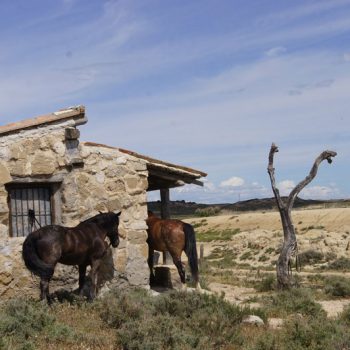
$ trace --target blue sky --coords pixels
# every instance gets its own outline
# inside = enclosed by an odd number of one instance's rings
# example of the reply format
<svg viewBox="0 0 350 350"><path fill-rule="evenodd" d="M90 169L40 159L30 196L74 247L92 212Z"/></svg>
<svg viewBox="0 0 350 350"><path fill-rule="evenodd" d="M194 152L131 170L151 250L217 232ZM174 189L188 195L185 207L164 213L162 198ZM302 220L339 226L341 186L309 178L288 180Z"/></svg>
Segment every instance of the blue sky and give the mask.
<svg viewBox="0 0 350 350"><path fill-rule="evenodd" d="M251 198L272 196L266 168L270 144L274 142L281 148L275 159L277 181L283 194L307 175L316 156L326 148L339 152L332 165L322 162L317 178L301 193L304 198L350 198L349 164L350 156L350 0L313 1L235 0L141 0L137 1L69 0L0 0L0 124L50 112L73 105L85 104L90 123L81 128L82 139L122 147L163 160L196 168L209 173L204 187L188 186L171 191L171 198L210 203L229 202Z"/></svg>

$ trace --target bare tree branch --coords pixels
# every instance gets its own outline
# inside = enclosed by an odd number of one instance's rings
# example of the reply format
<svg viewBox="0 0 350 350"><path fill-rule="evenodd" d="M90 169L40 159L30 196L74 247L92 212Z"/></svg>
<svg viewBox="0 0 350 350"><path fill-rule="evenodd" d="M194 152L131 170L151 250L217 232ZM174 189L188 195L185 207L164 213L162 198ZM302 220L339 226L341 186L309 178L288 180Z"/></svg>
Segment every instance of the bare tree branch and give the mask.
<svg viewBox="0 0 350 350"><path fill-rule="evenodd" d="M273 143L272 144L270 149L269 156L268 171L270 178L272 189L276 199L279 210L283 210L281 209L284 208L284 204L280 196L278 188L276 186L274 171L273 163L274 159L274 154L279 151L277 146Z"/></svg>
<svg viewBox="0 0 350 350"><path fill-rule="evenodd" d="M288 197L287 206L288 211L290 212L293 206L295 200L297 196L305 186L306 186L314 179L317 174L319 165L323 160L327 160L329 164L332 163L332 157L336 157L337 153L333 151L326 150L321 153L316 159L310 171L309 175L296 186L291 192Z"/></svg>

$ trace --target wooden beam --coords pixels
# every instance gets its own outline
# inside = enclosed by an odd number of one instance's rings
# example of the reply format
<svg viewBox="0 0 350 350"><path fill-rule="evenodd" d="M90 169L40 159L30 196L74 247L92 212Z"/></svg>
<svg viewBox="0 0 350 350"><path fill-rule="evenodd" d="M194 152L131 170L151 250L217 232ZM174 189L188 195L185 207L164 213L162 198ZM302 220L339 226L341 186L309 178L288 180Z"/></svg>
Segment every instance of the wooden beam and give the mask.
<svg viewBox="0 0 350 350"><path fill-rule="evenodd" d="M182 186L185 184L184 182L180 180L172 181L159 178L153 176L149 176L148 179L148 186L147 191L150 191L159 190L162 188L173 188L177 187Z"/></svg>
<svg viewBox="0 0 350 350"><path fill-rule="evenodd" d="M170 192L168 188L164 189L160 189L161 204L161 218L164 219L170 219L170 196L169 192ZM163 252L163 265L167 265L166 264L171 262L171 257L170 253L166 251L167 252Z"/></svg>
<svg viewBox="0 0 350 350"><path fill-rule="evenodd" d="M193 176L189 176L182 174L171 173L166 171L162 171L158 169L149 169L149 176L150 176L162 179L169 181L182 181L186 183L192 183L195 181L197 181L197 177Z"/></svg>
<svg viewBox="0 0 350 350"><path fill-rule="evenodd" d="M161 204L161 218L164 219L170 219L170 211L169 207L170 201L169 194L169 190L167 187L166 189L162 189L160 190Z"/></svg>

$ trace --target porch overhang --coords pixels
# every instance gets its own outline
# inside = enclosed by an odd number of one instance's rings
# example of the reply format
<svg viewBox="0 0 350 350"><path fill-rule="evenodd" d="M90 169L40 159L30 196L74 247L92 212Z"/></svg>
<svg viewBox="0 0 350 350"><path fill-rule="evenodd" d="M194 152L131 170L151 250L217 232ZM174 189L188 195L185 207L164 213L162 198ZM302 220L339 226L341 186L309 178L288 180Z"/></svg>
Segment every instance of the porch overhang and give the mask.
<svg viewBox="0 0 350 350"><path fill-rule="evenodd" d="M147 191L151 191L164 189L168 189L177 187L182 186L186 184L193 184L203 186L203 182L200 179L207 176L207 174L201 171L194 169L166 162L152 158L127 150L118 148L120 151L144 160L146 161L148 173L148 187Z"/></svg>

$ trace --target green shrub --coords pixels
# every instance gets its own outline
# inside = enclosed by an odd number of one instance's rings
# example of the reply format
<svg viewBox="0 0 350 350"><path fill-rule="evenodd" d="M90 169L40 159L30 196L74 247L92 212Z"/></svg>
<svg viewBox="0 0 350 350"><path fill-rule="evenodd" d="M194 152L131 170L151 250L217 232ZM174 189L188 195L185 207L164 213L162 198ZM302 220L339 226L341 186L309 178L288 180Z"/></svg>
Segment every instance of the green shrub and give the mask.
<svg viewBox="0 0 350 350"><path fill-rule="evenodd" d="M199 208L195 210L195 216L203 217L207 217L212 216L219 214L220 210L220 208L218 207L208 207L206 208Z"/></svg>
<svg viewBox="0 0 350 350"><path fill-rule="evenodd" d="M209 261L210 266L222 269L227 268L233 267L236 263L235 262L237 255L232 249L224 248L217 251L213 251L207 258L208 260L213 259L218 259L213 261Z"/></svg>
<svg viewBox="0 0 350 350"><path fill-rule="evenodd" d="M321 262L324 259L324 255L320 252L313 250L308 250L304 252L303 252L298 255L299 261L301 265L312 264Z"/></svg>
<svg viewBox="0 0 350 350"><path fill-rule="evenodd" d="M324 260L327 262L334 260L337 258L337 254L333 252L327 252L326 254L325 252Z"/></svg>
<svg viewBox="0 0 350 350"><path fill-rule="evenodd" d="M204 226L208 225L208 223L206 219L203 219L199 222L193 223L192 226L194 229Z"/></svg>
<svg viewBox="0 0 350 350"><path fill-rule="evenodd" d="M269 275L266 275L259 281L255 283L255 289L259 292L266 292L270 291L275 290L276 286L276 276L272 274L267 274Z"/></svg>
<svg viewBox="0 0 350 350"><path fill-rule="evenodd" d="M337 270L350 270L350 260L349 258L341 257L328 264L328 268L330 269Z"/></svg>
<svg viewBox="0 0 350 350"><path fill-rule="evenodd" d="M260 262L264 262L268 260L269 260L269 256L268 258L267 256L263 254L263 255L260 256L258 260Z"/></svg>
<svg viewBox="0 0 350 350"><path fill-rule="evenodd" d="M326 312L322 309L321 305L315 302L309 290L301 288L293 288L291 289L277 292L273 295L263 299L265 311L270 313L273 316L280 316L284 317L289 314L298 313L302 314L302 315L315 317L320 315L324 316Z"/></svg>
<svg viewBox="0 0 350 350"><path fill-rule="evenodd" d="M325 293L336 297L346 297L350 296L350 279L340 276L332 276L325 279Z"/></svg>
<svg viewBox="0 0 350 350"><path fill-rule="evenodd" d="M325 317L316 317L304 319L297 318L293 319L287 323L283 333L284 339L284 345L281 349L298 349L323 350L336 349L340 350L345 349L349 349L350 343L350 335L347 327L334 320L329 320Z"/></svg>
<svg viewBox="0 0 350 350"><path fill-rule="evenodd" d="M248 251L246 252L240 256L240 260L247 260L252 258L252 252L250 251Z"/></svg>
<svg viewBox="0 0 350 350"><path fill-rule="evenodd" d="M69 327L56 322L55 317L50 313L50 309L45 305L43 305L39 302L35 302L30 300L20 299L13 299L3 304L0 310L0 339L2 339L2 343L0 343L0 350L2 345L2 344L17 343L22 344L20 349L35 349L34 343L35 338L40 334L50 340L57 340L70 338L73 339L74 333Z"/></svg>
<svg viewBox="0 0 350 350"><path fill-rule="evenodd" d="M223 241L227 241L231 240L232 237L240 232L240 231L239 227L235 229L228 229L220 231L216 230L210 230L202 232L197 232L196 234L196 238L198 242L202 242Z"/></svg>
<svg viewBox="0 0 350 350"><path fill-rule="evenodd" d="M330 320L325 317L303 318L296 316L288 320L280 331L276 332L270 331L266 331L260 334L248 347L244 347L245 350L331 350L344 350L350 348L350 333L347 325L337 320Z"/></svg>
<svg viewBox="0 0 350 350"><path fill-rule="evenodd" d="M275 248L269 247L268 247L265 252L266 254L270 254L274 252L275 252Z"/></svg>
<svg viewBox="0 0 350 350"><path fill-rule="evenodd" d="M347 325L350 326L350 305L348 305L343 311L340 316L340 320Z"/></svg>
<svg viewBox="0 0 350 350"><path fill-rule="evenodd" d="M244 340L240 331L240 324L244 316L253 312L248 308L241 308L231 304L218 297L194 293L173 292L161 295L155 298L148 295L142 291L124 291L110 296L101 306L101 318L117 331L117 346L126 349L216 349L232 346L242 345ZM265 313L254 310L254 313L266 320Z"/></svg>

